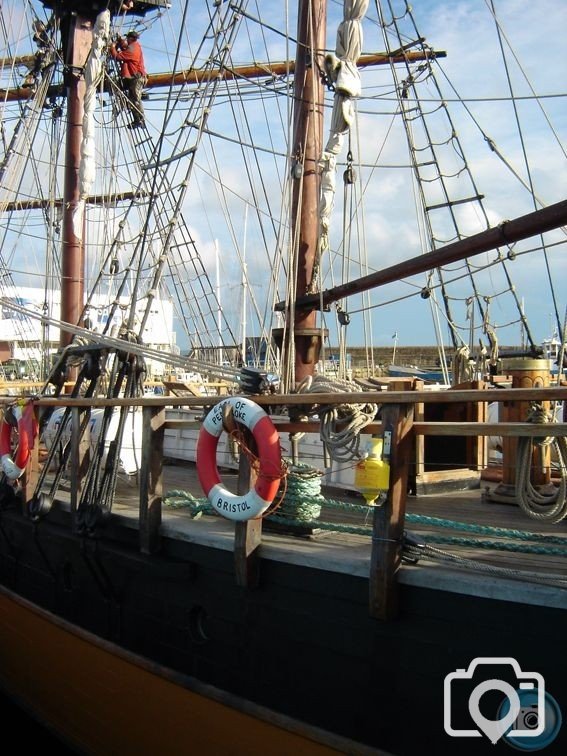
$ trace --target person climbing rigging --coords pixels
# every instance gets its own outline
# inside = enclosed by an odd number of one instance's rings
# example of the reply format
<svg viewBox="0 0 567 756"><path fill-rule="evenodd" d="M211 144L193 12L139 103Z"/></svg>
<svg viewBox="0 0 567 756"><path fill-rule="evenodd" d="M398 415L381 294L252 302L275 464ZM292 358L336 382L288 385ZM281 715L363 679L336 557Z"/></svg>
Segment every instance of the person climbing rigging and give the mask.
<svg viewBox="0 0 567 756"><path fill-rule="evenodd" d="M127 128L145 127L144 112L142 101L142 92L147 80L147 74L145 68L142 48L138 40L140 35L134 31L129 31L126 36L126 40L120 37L110 45L110 55L120 63L120 74L125 92L127 96L133 116L133 121Z"/></svg>

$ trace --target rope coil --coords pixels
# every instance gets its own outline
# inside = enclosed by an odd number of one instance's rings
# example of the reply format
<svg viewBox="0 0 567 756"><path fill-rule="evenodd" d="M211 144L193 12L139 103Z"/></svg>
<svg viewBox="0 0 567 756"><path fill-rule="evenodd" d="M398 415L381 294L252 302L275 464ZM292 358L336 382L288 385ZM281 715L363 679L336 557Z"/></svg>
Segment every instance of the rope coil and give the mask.
<svg viewBox="0 0 567 756"><path fill-rule="evenodd" d="M278 517L288 520L293 519L301 523L317 520L320 516L322 505L325 500L321 493L321 483L322 473L314 468L305 464L289 462L287 466L287 474L281 483L285 483L285 487L281 486L277 496L280 501L278 509ZM268 520L274 516L275 509L271 509L268 514Z"/></svg>
<svg viewBox="0 0 567 756"><path fill-rule="evenodd" d="M530 518L555 524L561 522L567 515L567 438L549 436L540 438L522 437L518 439L515 488L517 501L523 512ZM556 453L561 471L560 485L549 492L541 488L536 488L532 483L530 477L532 462L532 452L535 445L543 447L552 446ZM552 421L552 415L544 409L542 405L533 404L526 420L533 423L548 423Z"/></svg>
<svg viewBox="0 0 567 756"><path fill-rule="evenodd" d="M362 456L360 450L360 435L365 427L375 420L380 405L369 402L365 404L352 404L346 403L329 407L321 406L317 408L317 412L320 417L320 436L333 460L340 462L359 460ZM312 378L304 379L298 388L298 393L345 393L359 391L360 387L355 385L348 381L338 379L330 380L325 376L317 375Z"/></svg>

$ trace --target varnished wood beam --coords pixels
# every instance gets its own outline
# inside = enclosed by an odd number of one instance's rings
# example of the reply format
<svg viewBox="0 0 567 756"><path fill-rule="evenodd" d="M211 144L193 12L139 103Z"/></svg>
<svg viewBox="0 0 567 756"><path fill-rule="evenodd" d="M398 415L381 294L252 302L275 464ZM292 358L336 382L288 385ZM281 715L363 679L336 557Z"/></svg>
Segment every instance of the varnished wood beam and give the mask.
<svg viewBox="0 0 567 756"><path fill-rule="evenodd" d="M360 293L431 270L501 247L505 247L521 240L567 225L567 199L547 207L508 221L504 221L495 227L444 246L438 249L408 259L382 270L331 288L319 293L302 296L296 301L295 308L318 309L349 296ZM285 302L279 302L273 307L277 311L284 311L287 306Z"/></svg>
<svg viewBox="0 0 567 756"><path fill-rule="evenodd" d="M160 550L160 531L162 516L163 479L162 475L163 465L163 449L165 408L149 407L144 407L142 411L142 456L140 468L139 497L139 529L140 549L143 553L152 554Z"/></svg>
<svg viewBox="0 0 567 756"><path fill-rule="evenodd" d="M274 79L295 73L295 61L278 61L280 62L250 64L229 68L206 70L191 68L178 72L169 72L149 74L145 89L150 89L168 87L172 86L177 87L187 84L196 85L218 79L225 81L265 78ZM411 63L424 60L428 57L445 57L447 52L437 51L429 56L416 52L409 52L404 55L400 54L374 53L361 56L356 64L359 68L392 63L401 63L407 61ZM0 89L0 100L12 102L29 99L34 93L33 87L17 87L9 89ZM48 89L48 96L62 94L61 89L58 85L54 85Z"/></svg>
<svg viewBox="0 0 567 756"><path fill-rule="evenodd" d="M401 563L409 469L409 462L411 458L413 435L410 431L413 423L413 407L400 405L383 406L382 417L386 433L391 433L390 460L390 485L386 500L383 505L375 508L374 515L371 559L369 579L369 611L371 616L381 620L394 619L398 611L398 595L397 574Z"/></svg>
<svg viewBox="0 0 567 756"><path fill-rule="evenodd" d="M63 198L58 198L54 200L42 199L34 199L13 201L4 203L0 202L0 212L12 212L37 209L45 209L52 205L56 207L63 205ZM129 191L106 195L98 194L89 196L85 198L85 203L89 205L116 205L117 203L145 197L149 193L142 191Z"/></svg>

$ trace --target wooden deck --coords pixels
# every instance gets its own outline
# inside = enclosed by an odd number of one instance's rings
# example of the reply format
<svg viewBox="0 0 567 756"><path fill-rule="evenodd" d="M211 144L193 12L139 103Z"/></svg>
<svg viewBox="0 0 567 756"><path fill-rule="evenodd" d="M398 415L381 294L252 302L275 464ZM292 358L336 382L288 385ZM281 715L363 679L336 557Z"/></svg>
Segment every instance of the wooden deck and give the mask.
<svg viewBox="0 0 567 756"><path fill-rule="evenodd" d="M409 496L407 511L410 516L414 514L473 524L503 528L550 536L567 537L567 520L557 525L537 522L527 517L518 506L489 502L485 493L496 484L483 482L480 489L425 496ZM563 576L567 582L567 556L539 553L534 554L476 547L472 545L435 544L435 536L451 536L501 543L529 544L567 552L567 545L513 540L488 534L477 534L430 524L419 524L408 521L405 529L419 541L424 541L435 547L459 556L501 568L534 572L541 576ZM338 571L360 571L360 575L367 574L371 543L371 536L323 530L317 531L307 538L273 533L266 521L261 539L265 550L278 546L303 552L306 558L315 554L322 558L325 551L329 552L329 564L337 555L335 549L340 550L340 558L347 560L342 568L337 564ZM234 523L217 516L203 516L197 520L192 520L187 510L163 507L162 532L175 532L178 537L200 541L199 532L208 544L213 532L221 548L232 549L234 537ZM164 466L164 496L175 490L187 491L197 498L204 499L193 463ZM320 521L372 527L373 508L368 508L368 514L323 506ZM138 510L137 487L122 482L116 496L115 513L136 520ZM329 498L361 504L364 500L331 490L325 493ZM222 477L225 485L235 491L236 473L224 471ZM439 570L442 566L423 560L414 570L433 566ZM443 565L442 570L461 572L454 567ZM563 592L567 603L567 591Z"/></svg>

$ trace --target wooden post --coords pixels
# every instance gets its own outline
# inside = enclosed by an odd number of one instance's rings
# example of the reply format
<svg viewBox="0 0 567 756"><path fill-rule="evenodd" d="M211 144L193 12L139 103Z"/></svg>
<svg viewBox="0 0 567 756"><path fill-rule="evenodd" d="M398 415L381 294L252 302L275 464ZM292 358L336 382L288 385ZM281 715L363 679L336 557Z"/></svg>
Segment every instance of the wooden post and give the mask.
<svg viewBox="0 0 567 756"><path fill-rule="evenodd" d="M234 552L236 581L237 585L248 588L256 588L259 583L259 549L262 537L262 517L259 518L235 523L235 539ZM239 472L237 484L237 493L241 494L246 492L254 484L256 476L254 471L250 466L248 458L241 452L239 463ZM252 451L256 452L253 436L248 430L244 430L245 443Z"/></svg>
<svg viewBox="0 0 567 756"><path fill-rule="evenodd" d="M488 464L488 446L487 437L483 436L467 436L467 465L478 471L483 470ZM487 422L488 416L488 402L479 401L467 403L466 421L482 423ZM481 380L471 382L470 387L479 391L485 390L487 384Z"/></svg>
<svg viewBox="0 0 567 756"><path fill-rule="evenodd" d="M387 498L384 505L375 507L373 529L373 538L369 582L369 614L377 619L386 620L392 619L398 614L398 603L397 572L401 563L402 545L401 541L404 530L409 466L414 435L411 431L413 423L414 409L413 405L388 404L382 406L382 421L385 434L391 432L390 484Z"/></svg>
<svg viewBox="0 0 567 756"><path fill-rule="evenodd" d="M162 475L163 465L163 448L165 413L165 407L144 406L142 410L142 455L140 473L140 494L139 506L140 550L144 553L150 554L158 552L160 545L160 531L162 512L163 479Z"/></svg>

